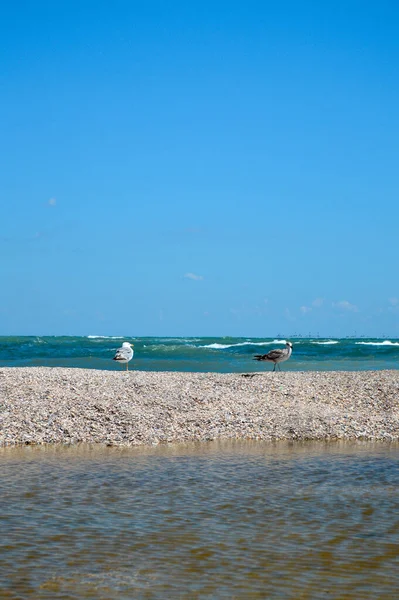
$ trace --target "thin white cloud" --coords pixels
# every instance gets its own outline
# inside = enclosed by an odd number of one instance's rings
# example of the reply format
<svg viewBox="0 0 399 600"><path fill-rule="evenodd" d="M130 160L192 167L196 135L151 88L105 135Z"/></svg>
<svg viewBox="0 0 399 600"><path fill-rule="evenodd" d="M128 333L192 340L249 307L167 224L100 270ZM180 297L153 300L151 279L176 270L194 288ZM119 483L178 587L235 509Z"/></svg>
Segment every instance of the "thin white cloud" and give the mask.
<svg viewBox="0 0 399 600"><path fill-rule="evenodd" d="M300 310L303 314L305 314L312 311L312 308L307 306L302 306L301 305Z"/></svg>
<svg viewBox="0 0 399 600"><path fill-rule="evenodd" d="M199 275L189 272L184 275L184 279L185 278L197 281L203 280L205 278L201 275Z"/></svg>
<svg viewBox="0 0 399 600"><path fill-rule="evenodd" d="M395 314L399 312L399 298L395 297L391 297L390 299L389 297L389 302L390 306L388 306L388 311Z"/></svg>
<svg viewBox="0 0 399 600"><path fill-rule="evenodd" d="M193 234L197 234L202 232L202 229L198 227L187 227L182 231L185 233Z"/></svg>
<svg viewBox="0 0 399 600"><path fill-rule="evenodd" d="M77 311L75 309L71 309L67 308L62 311L62 314L66 316L72 317L77 315Z"/></svg>
<svg viewBox="0 0 399 600"><path fill-rule="evenodd" d="M324 302L324 299L319 297L312 302L312 306L316 308L318 308L322 306Z"/></svg>
<svg viewBox="0 0 399 600"><path fill-rule="evenodd" d="M290 321L295 321L295 317L293 317L289 308L285 308L284 313L285 318Z"/></svg>
<svg viewBox="0 0 399 600"><path fill-rule="evenodd" d="M355 305L346 300L343 300L332 304L334 308L350 312L358 312L358 307Z"/></svg>

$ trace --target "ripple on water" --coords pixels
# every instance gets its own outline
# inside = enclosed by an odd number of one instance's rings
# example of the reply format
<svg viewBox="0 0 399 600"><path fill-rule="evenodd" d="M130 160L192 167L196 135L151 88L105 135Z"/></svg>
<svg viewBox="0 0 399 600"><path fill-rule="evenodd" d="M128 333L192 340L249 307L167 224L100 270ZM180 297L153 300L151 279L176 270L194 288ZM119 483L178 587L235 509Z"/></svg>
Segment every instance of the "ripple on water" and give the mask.
<svg viewBox="0 0 399 600"><path fill-rule="evenodd" d="M272 444L253 442L128 449L82 447L7 449L0 452L2 462L0 528L0 598L93 598L100 599L161 598L344 598L394 598L399 586L398 564L399 536L399 446L395 444Z"/></svg>

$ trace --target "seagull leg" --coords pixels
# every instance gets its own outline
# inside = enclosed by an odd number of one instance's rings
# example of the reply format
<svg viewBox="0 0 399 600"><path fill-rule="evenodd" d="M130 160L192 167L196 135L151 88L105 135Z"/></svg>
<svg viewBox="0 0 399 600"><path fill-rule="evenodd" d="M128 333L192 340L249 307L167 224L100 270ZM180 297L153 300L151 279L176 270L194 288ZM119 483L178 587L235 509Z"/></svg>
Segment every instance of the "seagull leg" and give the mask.
<svg viewBox="0 0 399 600"><path fill-rule="evenodd" d="M128 361L126 364L126 369L128 372Z"/></svg>
<svg viewBox="0 0 399 600"><path fill-rule="evenodd" d="M273 373L274 371L275 373L276 367L276 363L274 363Z"/></svg>

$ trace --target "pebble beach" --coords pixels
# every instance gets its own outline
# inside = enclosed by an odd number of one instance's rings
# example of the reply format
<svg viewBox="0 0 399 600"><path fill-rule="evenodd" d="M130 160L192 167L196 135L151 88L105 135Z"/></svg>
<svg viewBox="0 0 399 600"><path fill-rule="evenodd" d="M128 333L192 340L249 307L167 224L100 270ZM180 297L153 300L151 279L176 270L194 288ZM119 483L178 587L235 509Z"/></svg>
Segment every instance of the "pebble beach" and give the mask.
<svg viewBox="0 0 399 600"><path fill-rule="evenodd" d="M0 446L31 444L66 444L87 443L124 446L203 441L221 439L276 440L399 440L399 371L315 372L294 372L235 374L123 371L119 372L81 369L34 367L32 368L0 368Z"/></svg>

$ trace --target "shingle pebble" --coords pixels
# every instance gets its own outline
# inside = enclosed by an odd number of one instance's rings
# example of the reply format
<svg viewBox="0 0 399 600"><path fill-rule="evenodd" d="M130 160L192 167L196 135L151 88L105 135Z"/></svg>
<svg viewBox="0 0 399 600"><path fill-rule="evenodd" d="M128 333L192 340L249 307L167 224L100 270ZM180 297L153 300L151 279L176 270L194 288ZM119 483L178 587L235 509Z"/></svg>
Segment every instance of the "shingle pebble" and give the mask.
<svg viewBox="0 0 399 600"><path fill-rule="evenodd" d="M222 439L291 440L399 440L399 371L305 372L258 373L250 377L234 374L131 371L127 372L37 367L33 368L0 368L0 446L23 444L77 443L81 442L123 446Z"/></svg>

